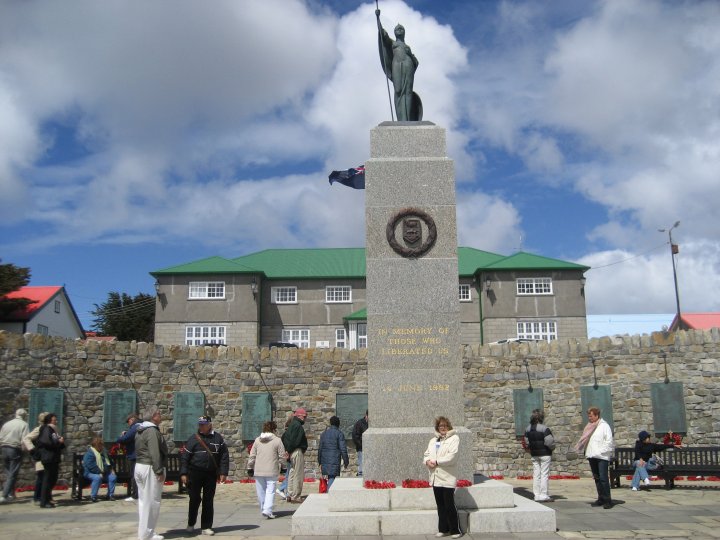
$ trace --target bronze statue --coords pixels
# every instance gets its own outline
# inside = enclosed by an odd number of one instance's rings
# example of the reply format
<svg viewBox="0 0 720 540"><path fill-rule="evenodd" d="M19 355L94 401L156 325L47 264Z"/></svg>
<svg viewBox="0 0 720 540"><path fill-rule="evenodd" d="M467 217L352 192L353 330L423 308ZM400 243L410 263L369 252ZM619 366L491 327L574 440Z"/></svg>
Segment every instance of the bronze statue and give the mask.
<svg viewBox="0 0 720 540"><path fill-rule="evenodd" d="M396 40L393 41L383 28L380 21L380 10L376 9L375 13L377 17L379 50L382 68L388 79L393 82L395 108L398 121L422 121L422 103L419 96L413 92L414 75L418 65L418 61L405 41L405 28L399 24L394 29Z"/></svg>

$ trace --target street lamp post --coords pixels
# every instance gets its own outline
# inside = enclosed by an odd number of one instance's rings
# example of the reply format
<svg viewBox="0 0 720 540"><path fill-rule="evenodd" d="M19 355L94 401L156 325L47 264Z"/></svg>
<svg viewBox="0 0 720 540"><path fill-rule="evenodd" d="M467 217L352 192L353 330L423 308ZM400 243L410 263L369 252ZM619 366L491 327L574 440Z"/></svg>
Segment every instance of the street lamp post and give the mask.
<svg viewBox="0 0 720 540"><path fill-rule="evenodd" d="M676 311L678 330L680 327L681 319L680 321L681 313L678 286L677 276L675 260L675 256L678 252L678 246L673 243L672 236L672 230L676 228L680 225L680 221L676 221L670 229L658 229L659 232L668 232L670 247L673 271L674 282L676 302Z"/></svg>

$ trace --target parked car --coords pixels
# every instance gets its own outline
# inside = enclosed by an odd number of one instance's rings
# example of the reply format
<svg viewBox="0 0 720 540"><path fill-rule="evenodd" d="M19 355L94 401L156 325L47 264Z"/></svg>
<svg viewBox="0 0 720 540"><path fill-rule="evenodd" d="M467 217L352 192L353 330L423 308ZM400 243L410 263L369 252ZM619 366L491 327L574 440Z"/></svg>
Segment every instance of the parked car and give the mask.
<svg viewBox="0 0 720 540"><path fill-rule="evenodd" d="M292 343L275 341L276 342L270 342L268 346L270 348L276 347L279 348L298 348L297 344Z"/></svg>

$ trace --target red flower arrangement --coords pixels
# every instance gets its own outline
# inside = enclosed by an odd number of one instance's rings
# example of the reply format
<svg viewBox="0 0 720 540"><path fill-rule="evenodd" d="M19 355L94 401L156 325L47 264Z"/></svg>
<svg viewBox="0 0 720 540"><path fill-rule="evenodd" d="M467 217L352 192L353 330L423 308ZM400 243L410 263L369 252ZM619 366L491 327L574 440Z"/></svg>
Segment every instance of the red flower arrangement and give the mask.
<svg viewBox="0 0 720 540"><path fill-rule="evenodd" d="M425 480L418 480L406 479L402 481L402 488L429 488L430 486L429 482Z"/></svg>
<svg viewBox="0 0 720 540"><path fill-rule="evenodd" d="M682 444L682 436L676 433L668 432L663 438L663 444L671 444L677 446Z"/></svg>
<svg viewBox="0 0 720 540"><path fill-rule="evenodd" d="M469 480L461 479L462 480L458 480L456 484L457 487L469 487L473 484Z"/></svg>
<svg viewBox="0 0 720 540"><path fill-rule="evenodd" d="M368 480L364 482L364 487L367 489L392 489L396 487L395 483L387 481L382 481Z"/></svg>
<svg viewBox="0 0 720 540"><path fill-rule="evenodd" d="M253 478L243 478L238 481L238 482L244 484L251 484L255 483L255 479Z"/></svg>
<svg viewBox="0 0 720 540"><path fill-rule="evenodd" d="M581 478L577 475L551 475L550 474L549 479L554 480L566 480L570 479L575 480ZM632 477L628 478L632 480Z"/></svg>
<svg viewBox="0 0 720 540"><path fill-rule="evenodd" d="M493 480L502 480L504 479L504 475L490 475L489 478Z"/></svg>
<svg viewBox="0 0 720 540"><path fill-rule="evenodd" d="M112 456L117 456L124 455L125 453L125 448L119 443L115 443L110 447L109 451L109 455Z"/></svg>

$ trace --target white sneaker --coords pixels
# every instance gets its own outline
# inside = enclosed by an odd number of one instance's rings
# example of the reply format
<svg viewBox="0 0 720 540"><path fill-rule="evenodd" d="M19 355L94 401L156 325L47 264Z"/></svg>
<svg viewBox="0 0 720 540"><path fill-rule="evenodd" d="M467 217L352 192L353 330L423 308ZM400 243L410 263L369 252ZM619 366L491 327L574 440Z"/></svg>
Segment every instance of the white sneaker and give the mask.
<svg viewBox="0 0 720 540"><path fill-rule="evenodd" d="M447 533L439 532L435 534L436 539L437 538L441 538L449 535L449 533Z"/></svg>
<svg viewBox="0 0 720 540"><path fill-rule="evenodd" d="M631 490L634 491L638 491L638 488L636 487L631 487Z"/></svg>
<svg viewBox="0 0 720 540"><path fill-rule="evenodd" d="M206 529L203 529L202 531L202 535L212 536L216 533L210 528Z"/></svg>
<svg viewBox="0 0 720 540"><path fill-rule="evenodd" d="M277 494L283 498L286 498L287 496L287 494L279 488L276 489L276 494Z"/></svg>
<svg viewBox="0 0 720 540"><path fill-rule="evenodd" d="M646 478L645 480L644 478L644 484L646 485L650 485L651 483L651 482L650 478Z"/></svg>
<svg viewBox="0 0 720 540"><path fill-rule="evenodd" d="M165 537L161 535L154 535L149 539L152 540L164 540Z"/></svg>
<svg viewBox="0 0 720 540"><path fill-rule="evenodd" d="M8 501L7 500L5 497L1 496L0 497L0 503L4 503Z"/></svg>
<svg viewBox="0 0 720 540"><path fill-rule="evenodd" d="M263 517L264 516L268 519L274 519L277 517L271 512L262 512Z"/></svg>
<svg viewBox="0 0 720 540"><path fill-rule="evenodd" d="M463 533L452 534L451 538L456 539L461 538L463 535Z"/></svg>
<svg viewBox="0 0 720 540"><path fill-rule="evenodd" d="M132 502L135 500L131 497L128 497L124 499L124 502Z"/></svg>

